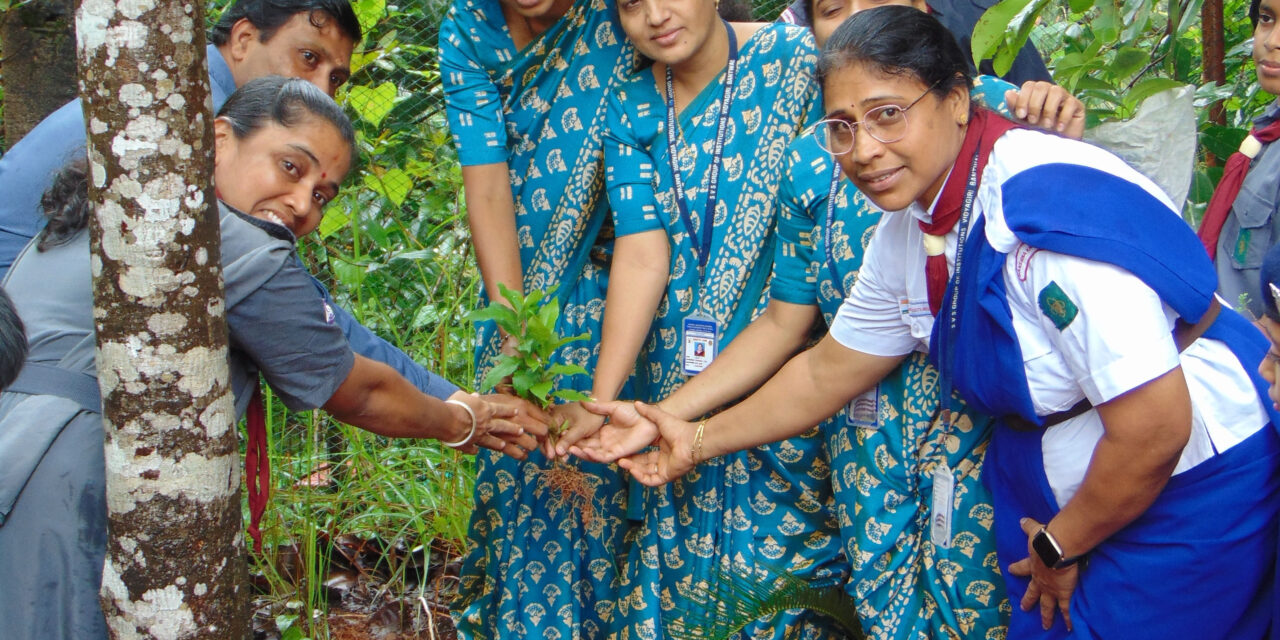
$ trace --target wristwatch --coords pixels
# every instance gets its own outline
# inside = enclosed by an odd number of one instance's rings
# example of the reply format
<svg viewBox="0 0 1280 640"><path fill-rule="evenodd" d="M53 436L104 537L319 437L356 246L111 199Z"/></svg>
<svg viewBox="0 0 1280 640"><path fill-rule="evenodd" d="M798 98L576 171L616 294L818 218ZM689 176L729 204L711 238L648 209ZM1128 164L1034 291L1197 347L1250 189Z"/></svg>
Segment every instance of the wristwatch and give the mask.
<svg viewBox="0 0 1280 640"><path fill-rule="evenodd" d="M1062 569L1073 565L1081 561L1086 556L1083 554L1071 557L1065 557L1061 546L1045 526L1041 528L1032 539L1032 546L1038 556L1045 565L1054 569Z"/></svg>

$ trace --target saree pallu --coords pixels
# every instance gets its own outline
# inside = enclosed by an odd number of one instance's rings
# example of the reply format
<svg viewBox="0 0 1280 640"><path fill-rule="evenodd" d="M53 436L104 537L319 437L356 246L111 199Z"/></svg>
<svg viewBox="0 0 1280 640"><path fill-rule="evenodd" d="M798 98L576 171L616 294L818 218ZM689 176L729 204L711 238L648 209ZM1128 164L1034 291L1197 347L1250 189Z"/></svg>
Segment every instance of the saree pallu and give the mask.
<svg viewBox="0 0 1280 640"><path fill-rule="evenodd" d="M603 188L601 141L606 91L631 69L632 53L617 25L614 5L604 0L578 0L558 22L520 51L513 46L498 0L457 0L441 30L441 68L454 140L464 166L506 161L510 172L525 292L553 289L562 310L555 327L562 337L587 333L591 338L564 346L553 356L556 362L581 365L592 372L598 353L608 273L589 257L608 214ZM591 514L585 517L581 508L559 504L542 474L552 465L537 451L524 463L484 450L477 457L476 500L461 577L461 596L452 608L461 636L468 638L502 638L527 635L546 638L598 638L614 611L615 555L621 547L626 499L624 482L615 466L571 461L591 495ZM482 381L497 357L501 341L495 326L486 322L479 329L476 356L477 382ZM558 386L590 392L591 373L558 380Z"/></svg>

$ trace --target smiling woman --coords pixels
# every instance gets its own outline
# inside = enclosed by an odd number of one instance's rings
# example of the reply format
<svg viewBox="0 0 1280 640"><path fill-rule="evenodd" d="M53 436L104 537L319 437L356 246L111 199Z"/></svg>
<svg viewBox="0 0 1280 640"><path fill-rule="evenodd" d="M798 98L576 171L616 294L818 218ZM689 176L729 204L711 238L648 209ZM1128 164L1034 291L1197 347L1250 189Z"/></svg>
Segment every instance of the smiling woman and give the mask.
<svg viewBox="0 0 1280 640"><path fill-rule="evenodd" d="M1019 638L1264 637L1274 614L1275 545L1280 487L1280 415L1264 400L1268 389L1256 370L1268 346L1256 328L1214 298L1215 275L1198 241L1159 188L1117 158L1090 145L1022 129L990 111L969 108L967 68L952 89L932 92L908 112L909 130L899 141L885 142L858 131L852 149L838 160L846 174L884 213L855 285L833 321L829 337L790 362L749 399L697 426L649 406L613 416L639 425L651 420L663 435L661 448L620 462L645 484L659 484L688 472L700 461L793 434L872 387L907 356L926 347L938 369L939 417L950 422L954 389L970 407L997 420L986 461L999 563L1014 607L1007 636ZM908 8L884 7L856 15L832 34L821 64L827 109L854 123L889 99L904 105L935 83L931 70L964 68L964 55L934 19ZM938 60L915 64L922 41L937 45Z"/></svg>
<svg viewBox="0 0 1280 640"><path fill-rule="evenodd" d="M433 438L470 453L482 446L520 457L537 445L532 435L546 435L545 418L536 408L513 398L483 398L460 392L444 401L423 394L387 366L354 354L294 252L295 235L313 227L321 208L349 167L353 135L350 123L335 102L304 80L269 77L251 81L230 97L218 120L230 134L217 148L216 187L229 196L219 205L226 316L229 333L230 384L238 414L243 415L255 396L260 375L292 410L323 408L343 421L389 437ZM0 613L7 639L97 640L107 635L98 595L106 546L103 441L94 349L87 163L83 157L62 170L43 202L52 223L20 256L4 282L30 332L30 351L21 375L0 398L0 568Z"/></svg>

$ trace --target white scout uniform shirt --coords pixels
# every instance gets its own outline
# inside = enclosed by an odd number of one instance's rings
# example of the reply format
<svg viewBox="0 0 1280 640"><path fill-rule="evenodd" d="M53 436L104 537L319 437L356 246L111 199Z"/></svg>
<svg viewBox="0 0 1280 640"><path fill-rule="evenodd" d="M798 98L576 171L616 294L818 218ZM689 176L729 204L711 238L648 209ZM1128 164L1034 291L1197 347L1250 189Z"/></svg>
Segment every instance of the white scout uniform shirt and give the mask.
<svg viewBox="0 0 1280 640"><path fill-rule="evenodd" d="M1004 223L1000 186L1019 171L1050 162L1079 164L1106 171L1137 184L1167 204L1168 199L1159 188L1112 155L1089 145L1033 131L1013 130L997 141L983 175L972 218L986 216L986 237L994 249L1009 254L1003 270L1007 293L1035 413L1043 416L1068 409L1084 397L1099 405L1162 375L1181 363L1192 399L1193 431L1173 474L1181 473L1241 442L1268 422L1247 372L1223 343L1201 338L1179 355L1171 333L1178 316L1146 284L1125 270L1112 265L1032 248L1020 242ZM847 348L878 356L902 356L914 350L927 351L934 320L928 309L923 234L917 220L930 221L932 213L913 203L907 210L885 213L869 246L855 286L832 322L831 335ZM1095 409L1047 429L1042 441L1046 474L1060 507L1074 496L1104 429ZM1060 331L1041 309L1037 296L1054 282L1078 309L1076 317ZM953 268L958 234L955 229L945 237L948 266ZM1100 206L1096 215L1124 215Z"/></svg>

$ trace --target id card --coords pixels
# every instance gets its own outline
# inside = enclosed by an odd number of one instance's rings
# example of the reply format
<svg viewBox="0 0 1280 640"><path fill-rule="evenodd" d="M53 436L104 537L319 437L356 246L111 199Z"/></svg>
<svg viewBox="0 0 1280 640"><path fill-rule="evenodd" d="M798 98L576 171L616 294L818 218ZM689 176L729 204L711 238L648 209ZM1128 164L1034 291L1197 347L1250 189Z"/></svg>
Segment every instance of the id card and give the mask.
<svg viewBox="0 0 1280 640"><path fill-rule="evenodd" d="M698 313L683 320L683 372L687 375L694 375L704 370L715 358L718 348L718 322L714 319Z"/></svg>
<svg viewBox="0 0 1280 640"><path fill-rule="evenodd" d="M879 429L879 396L878 385L867 392L852 399L846 409L846 424L850 427L872 430Z"/></svg>
<svg viewBox="0 0 1280 640"><path fill-rule="evenodd" d="M952 516L954 493L954 478L949 468L944 465L939 465L932 474L932 504L930 524L930 534L931 540L936 547L942 549L950 549L952 539Z"/></svg>

